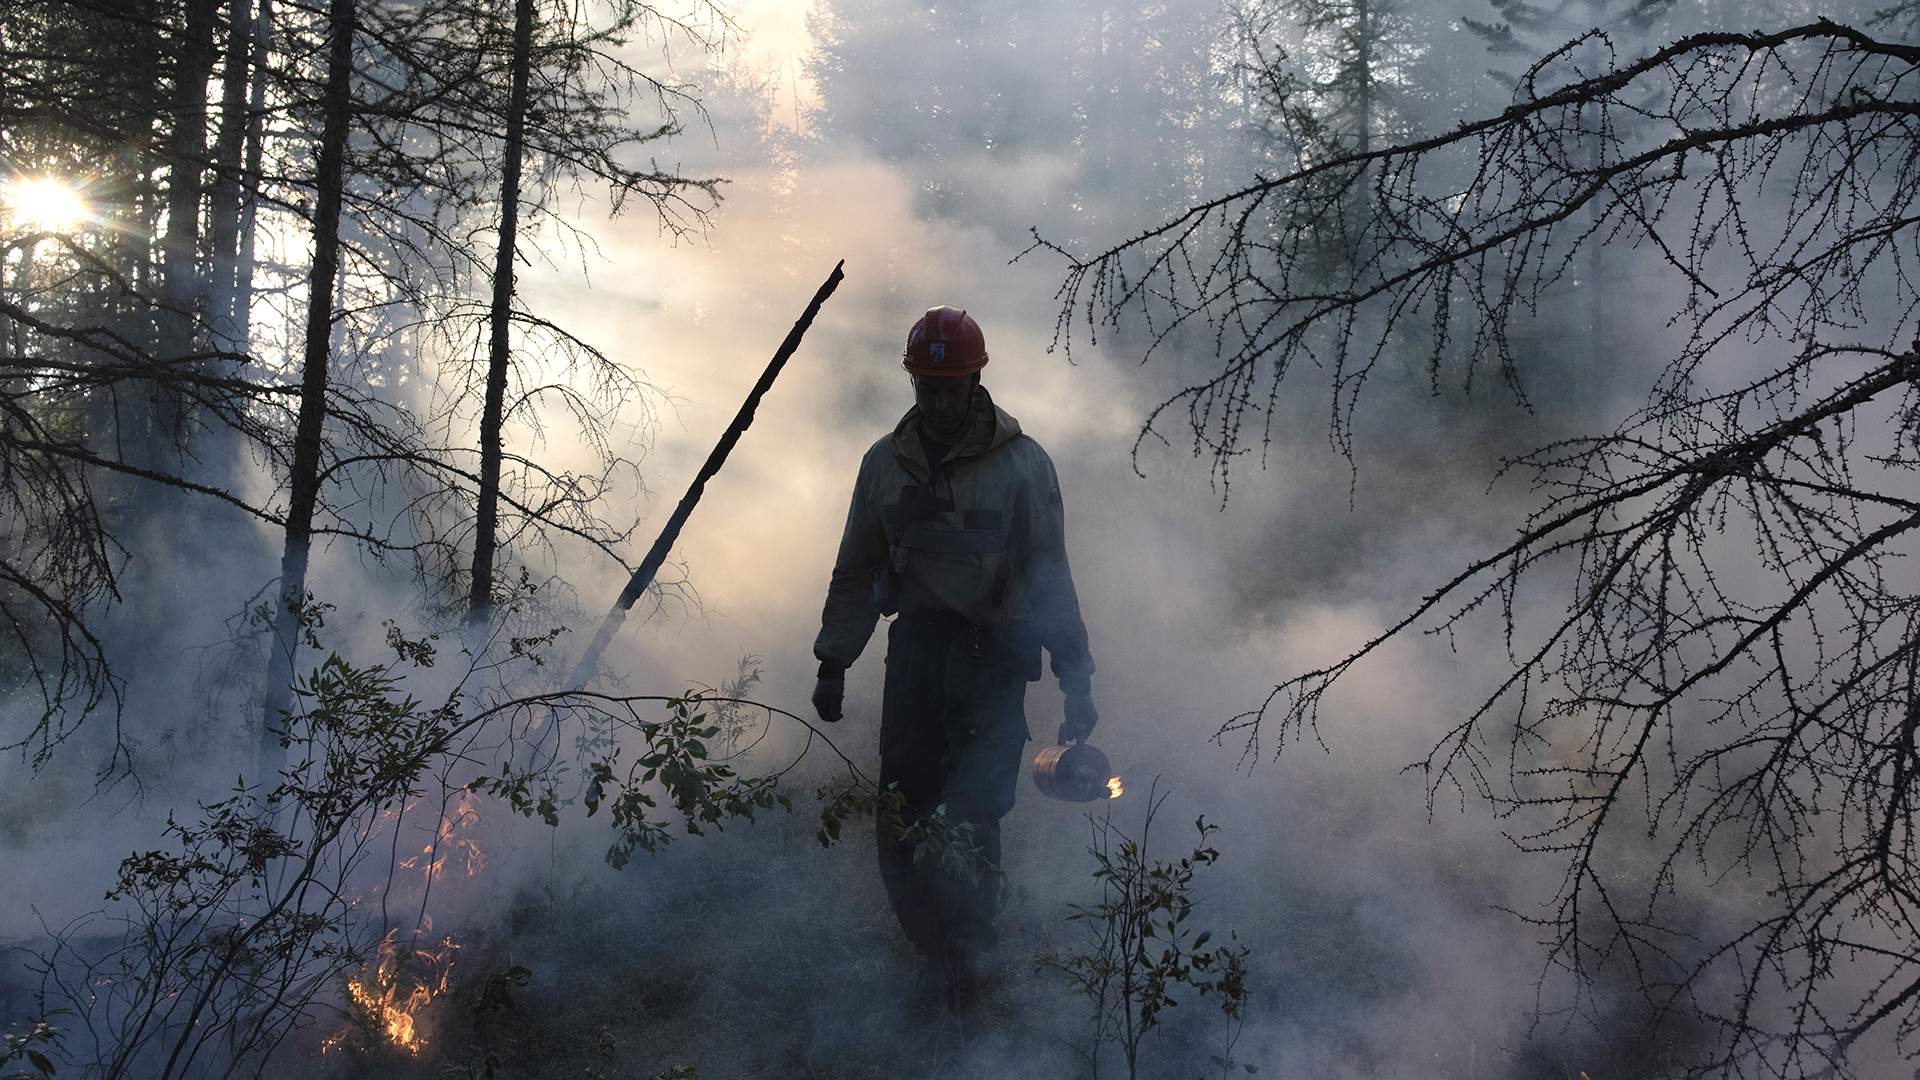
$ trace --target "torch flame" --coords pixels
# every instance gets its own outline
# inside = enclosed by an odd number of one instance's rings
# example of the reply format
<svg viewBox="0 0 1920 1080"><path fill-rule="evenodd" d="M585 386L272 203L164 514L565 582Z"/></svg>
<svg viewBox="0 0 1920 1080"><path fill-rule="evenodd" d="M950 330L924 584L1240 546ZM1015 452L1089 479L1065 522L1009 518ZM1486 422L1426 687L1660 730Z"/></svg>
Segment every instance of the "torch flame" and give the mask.
<svg viewBox="0 0 1920 1080"><path fill-rule="evenodd" d="M1108 791L1108 799L1120 798L1124 792L1121 776L1114 776L1109 778L1106 784Z"/></svg>

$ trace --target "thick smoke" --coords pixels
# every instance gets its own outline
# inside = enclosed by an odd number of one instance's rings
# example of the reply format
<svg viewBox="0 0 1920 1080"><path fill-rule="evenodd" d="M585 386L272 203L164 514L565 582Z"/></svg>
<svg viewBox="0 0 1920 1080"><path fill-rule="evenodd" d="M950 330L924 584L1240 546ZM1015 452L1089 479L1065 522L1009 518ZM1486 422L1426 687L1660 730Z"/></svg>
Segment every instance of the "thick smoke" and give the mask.
<svg viewBox="0 0 1920 1080"><path fill-rule="evenodd" d="M1056 459L1065 496L1073 567L1095 647L1101 744L1137 793L1155 779L1174 794L1155 829L1162 854L1180 852L1196 814L1218 823L1222 863L1203 884L1210 925L1235 928L1254 953L1255 999L1237 1057L1287 1075L1536 1075L1543 1061L1597 1068L1607 1052L1588 1030L1526 1029L1538 967L1530 931L1494 907L1522 909L1545 898L1550 870L1519 861L1495 829L1443 802L1430 823L1419 776L1405 774L1494 668L1478 658L1499 642L1417 639L1380 660L1327 716L1325 752L1310 743L1276 766L1270 750L1211 737L1284 674L1336 658L1507 530L1525 492L1487 488L1499 458L1603 418L1550 376L1529 387L1532 409L1492 378L1432 389L1423 370L1388 371L1359 423L1359 459L1349 463L1329 445L1327 388L1312 370L1290 377L1270 447L1238 466L1229 500L1181 443L1136 442L1144 415L1210 356L1171 350L1140 366L1134 337L1064 355L1053 348L1060 262L1033 256L1009 265L1034 225L1047 235L1118 240L1186 196L1178 162L1048 137L1047 124L1089 105L1088 71L1031 64L1032 43L1069 41L1102 16L1089 8L955 13L955 23L1007 21L1024 47L928 48L907 7L838 5L815 19L893 26L896 36L860 40L857 54L926 69L921 87L854 72L809 116L809 141L776 166L731 165L724 129L713 161L735 179L704 247L663 252L640 221L608 243L616 267L675 259L673 273L602 275L576 309L600 339L633 342L630 358L675 398L650 469L652 518L663 516L693 469L820 275L844 257L849 275L681 540L703 612L629 629L622 656L636 685L724 668L743 652L765 657L767 700L803 704L812 683L811 640L856 461L911 400L896 360L906 327L924 307L945 302L973 311L989 337L988 387ZM1014 969L1066 932L1066 904L1095 899L1079 810L1042 799L1026 784L1008 825L1019 928L1054 926L1049 937L1009 936L1001 961ZM874 762L883 641L878 637L849 676L849 719L835 733L858 761ZM859 858L779 864L821 891L860 890L866 934L890 934ZM1261 150L1248 130L1207 132L1206 184L1238 184ZM1029 690L1029 727L1050 740L1061 709L1048 679ZM865 979L827 948L846 912L821 914L822 966ZM1120 71L1173 63L1164 56L1107 58ZM1074 1022L1056 986L1051 1023L1064 1035ZM1195 30L1224 31L1218 12L1194 10ZM1115 819L1137 826L1141 801L1121 799ZM1569 332L1541 328L1542 342L1572 350ZM1197 1044L1182 1068L1208 1067Z"/></svg>

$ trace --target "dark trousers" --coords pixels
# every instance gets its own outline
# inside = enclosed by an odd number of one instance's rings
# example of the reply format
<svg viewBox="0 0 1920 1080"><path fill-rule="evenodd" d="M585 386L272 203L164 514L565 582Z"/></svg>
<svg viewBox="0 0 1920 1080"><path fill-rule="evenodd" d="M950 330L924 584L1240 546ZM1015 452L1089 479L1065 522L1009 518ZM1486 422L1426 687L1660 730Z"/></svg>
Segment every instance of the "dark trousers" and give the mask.
<svg viewBox="0 0 1920 1080"><path fill-rule="evenodd" d="M901 615L890 627L882 712L880 783L897 785L904 798L903 825L910 828L944 804L947 819L966 825L986 862L948 858L881 822L878 849L880 871L893 909L905 933L921 954L935 958L982 949L992 943L992 922L998 905L1001 846L999 819L1012 809L1028 735L1023 711L1027 672L1010 650L956 618Z"/></svg>

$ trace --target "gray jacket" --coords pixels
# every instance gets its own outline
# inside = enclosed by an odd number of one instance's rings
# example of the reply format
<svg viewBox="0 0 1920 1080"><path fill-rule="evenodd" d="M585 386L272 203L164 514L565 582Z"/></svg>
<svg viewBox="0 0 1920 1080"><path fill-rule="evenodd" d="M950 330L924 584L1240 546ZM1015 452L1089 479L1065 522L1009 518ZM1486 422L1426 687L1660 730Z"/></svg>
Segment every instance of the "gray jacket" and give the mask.
<svg viewBox="0 0 1920 1080"><path fill-rule="evenodd" d="M860 466L814 649L817 659L848 667L862 653L880 615L876 592L889 592L900 609L951 612L1016 642L1045 648L1064 687L1083 686L1094 668L1065 550L1063 505L1054 466L1044 450L981 387L975 389L972 426L941 462L929 464L923 451L918 408L910 409L891 433L872 444ZM1038 678L1037 652L1029 678Z"/></svg>

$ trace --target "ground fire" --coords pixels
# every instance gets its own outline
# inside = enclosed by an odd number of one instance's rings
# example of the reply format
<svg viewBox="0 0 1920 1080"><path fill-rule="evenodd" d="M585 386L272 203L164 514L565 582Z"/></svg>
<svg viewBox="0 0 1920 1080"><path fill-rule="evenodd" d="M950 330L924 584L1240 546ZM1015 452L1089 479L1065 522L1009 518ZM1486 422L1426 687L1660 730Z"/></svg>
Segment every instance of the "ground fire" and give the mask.
<svg viewBox="0 0 1920 1080"><path fill-rule="evenodd" d="M355 1031L363 1032L375 1045L417 1056L426 1044L424 1010L446 991L458 945L450 935L430 945L434 921L424 912L410 940L402 941L400 927L389 929L377 948L372 961L345 981L344 989L353 1026L322 1041L321 1051L328 1054L349 1046ZM480 818L471 793L463 793L460 800L442 814L432 836L416 855L395 864L402 869L420 871L422 890L432 885L451 861L463 870L459 878L472 878L486 866L486 856L469 832ZM396 822L405 820L405 808L393 817Z"/></svg>
<svg viewBox="0 0 1920 1080"><path fill-rule="evenodd" d="M398 929L390 930L379 945L374 962L345 983L350 1009L361 1026L386 1045L414 1056L426 1045L421 1025L422 1010L446 990L458 945L449 937L442 939L436 949L398 943ZM331 1052L345 1046L350 1033L344 1032L328 1038L322 1045L323 1052Z"/></svg>

